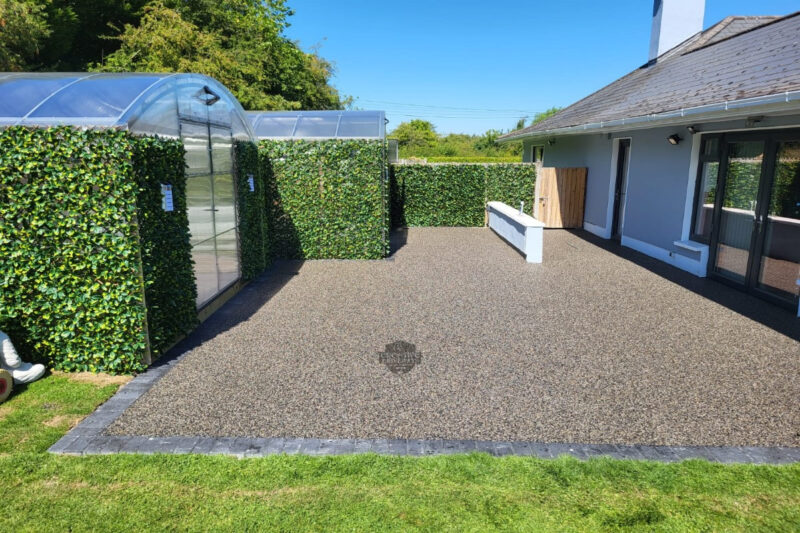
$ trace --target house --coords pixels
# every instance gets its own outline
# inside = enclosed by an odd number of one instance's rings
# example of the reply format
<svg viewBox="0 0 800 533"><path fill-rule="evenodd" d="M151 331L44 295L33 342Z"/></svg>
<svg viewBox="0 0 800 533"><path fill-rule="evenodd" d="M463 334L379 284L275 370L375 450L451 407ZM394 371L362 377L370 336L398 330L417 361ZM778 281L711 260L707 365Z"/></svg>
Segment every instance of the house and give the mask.
<svg viewBox="0 0 800 533"><path fill-rule="evenodd" d="M649 62L545 120L501 137L500 142L523 140L525 161L541 161L545 167L584 167L588 169L583 229L700 276L708 276L797 310L800 290L800 12L786 16L728 17L703 31L704 2L697 0L654 0Z"/></svg>

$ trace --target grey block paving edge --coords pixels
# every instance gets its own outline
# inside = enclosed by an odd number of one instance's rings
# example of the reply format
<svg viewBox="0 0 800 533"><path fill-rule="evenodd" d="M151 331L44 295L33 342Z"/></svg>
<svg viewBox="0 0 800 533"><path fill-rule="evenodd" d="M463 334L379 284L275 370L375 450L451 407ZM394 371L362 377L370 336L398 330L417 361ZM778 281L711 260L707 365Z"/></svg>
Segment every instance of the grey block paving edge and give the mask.
<svg viewBox="0 0 800 533"><path fill-rule="evenodd" d="M459 453L484 452L496 456L518 455L550 459L565 454L583 460L593 457L671 462L694 458L726 463L751 463L786 464L800 461L800 448L759 447L678 447L681 453L675 453L672 446L639 446L568 444L555 444L531 442L494 442L467 440L367 439L265 438L162 437L83 435L68 434L50 449L51 453L71 455L89 455L114 453L165 454L196 454L225 455L239 457L262 457L277 454L334 455L368 453L414 456L429 456Z"/></svg>
<svg viewBox="0 0 800 533"><path fill-rule="evenodd" d="M49 449L50 453L69 455L97 455L117 453L151 454L155 453L228 455L241 458L260 457L277 454L334 455L368 453L414 456L427 456L460 453L483 452L496 456L516 455L549 458L567 455L583 460L594 457L672 462L695 458L724 463L786 464L800 462L800 447L696 446L668 446L484 441L479 440L395 439L262 438L182 436L178 437L112 436L102 434L131 404L144 394L181 359L182 355L143 373L121 388L117 394L106 402L58 441Z"/></svg>

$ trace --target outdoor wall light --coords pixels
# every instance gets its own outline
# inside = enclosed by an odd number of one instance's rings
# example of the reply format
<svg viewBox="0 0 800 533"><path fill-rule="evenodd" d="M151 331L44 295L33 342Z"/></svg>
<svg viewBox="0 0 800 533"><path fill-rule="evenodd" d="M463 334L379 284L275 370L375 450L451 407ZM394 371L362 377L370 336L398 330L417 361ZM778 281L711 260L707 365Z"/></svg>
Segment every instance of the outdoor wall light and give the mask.
<svg viewBox="0 0 800 533"><path fill-rule="evenodd" d="M554 138L552 138L547 141L548 145L552 146L553 145L557 142L556 141Z"/></svg>
<svg viewBox="0 0 800 533"><path fill-rule="evenodd" d="M667 138L668 142L673 145L678 145L682 139L679 135L675 134L673 134Z"/></svg>
<svg viewBox="0 0 800 533"><path fill-rule="evenodd" d="M760 124L764 120L764 116L754 116L750 117L747 117L745 121L745 127L749 128L754 127L755 127Z"/></svg>
<svg viewBox="0 0 800 533"><path fill-rule="evenodd" d="M691 126L687 126L687 131L692 135L697 133L698 131L697 127L693 125L689 125Z"/></svg>

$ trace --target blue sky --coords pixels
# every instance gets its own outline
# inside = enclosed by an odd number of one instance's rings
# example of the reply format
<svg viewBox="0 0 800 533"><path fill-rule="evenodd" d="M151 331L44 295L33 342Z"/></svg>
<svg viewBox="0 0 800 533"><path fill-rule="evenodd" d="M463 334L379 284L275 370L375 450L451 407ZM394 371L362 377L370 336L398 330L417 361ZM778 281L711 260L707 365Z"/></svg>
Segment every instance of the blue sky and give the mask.
<svg viewBox="0 0 800 533"><path fill-rule="evenodd" d="M519 118L555 106L565 106L596 90L646 62L649 46L652 0L591 0L440 0L389 2L357 0L288 0L295 13L287 34L307 50L319 45L319 53L336 65L334 84L343 94L355 96L357 108L386 110L390 131L401 122L417 118L433 121L439 133L482 133L489 129L511 129ZM706 0L705 27L729 15L787 14L800 9L799 0Z"/></svg>

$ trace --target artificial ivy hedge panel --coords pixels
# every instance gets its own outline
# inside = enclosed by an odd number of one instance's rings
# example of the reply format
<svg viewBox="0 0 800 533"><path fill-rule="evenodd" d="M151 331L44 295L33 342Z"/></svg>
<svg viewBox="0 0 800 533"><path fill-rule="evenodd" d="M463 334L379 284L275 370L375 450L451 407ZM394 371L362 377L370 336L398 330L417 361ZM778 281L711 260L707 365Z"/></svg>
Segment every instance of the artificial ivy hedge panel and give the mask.
<svg viewBox="0 0 800 533"><path fill-rule="evenodd" d="M265 193L265 187L259 162L258 148L255 143L237 140L234 146L237 184L237 195L239 223L239 235L241 255L241 271L243 279L249 280L254 278L264 271L270 262Z"/></svg>
<svg viewBox="0 0 800 533"><path fill-rule="evenodd" d="M483 226L485 218L485 202L495 200L518 206L521 199L525 201L530 213L534 192L535 166L530 164L494 164L447 163L443 164L392 164L390 176L391 218L393 227L410 226Z"/></svg>
<svg viewBox="0 0 800 533"><path fill-rule="evenodd" d="M348 259L375 259L384 257L388 252L388 194L385 184L384 142L363 140L331 140L317 141L295 140L261 140L259 147L267 189L268 223L270 230L270 250L274 258L317 259L329 258Z"/></svg>
<svg viewBox="0 0 800 533"><path fill-rule="evenodd" d="M183 148L179 141L135 137L119 130L78 130L65 127L42 129L12 127L0 132L0 328L8 331L30 359L43 360L56 369L125 372L142 371L150 332L154 354L164 347L175 333L186 331L196 322L184 189ZM161 211L161 183L172 184L175 210L167 214Z"/></svg>
<svg viewBox="0 0 800 533"><path fill-rule="evenodd" d="M524 208L525 213L533 216L533 206L535 191L536 165L528 163L514 163L510 164L490 164L486 166L486 201L499 201L518 209L521 201L525 203Z"/></svg>
<svg viewBox="0 0 800 533"><path fill-rule="evenodd" d="M141 359L146 347L144 306L136 215L137 184L133 178L132 154L127 134L117 131L78 131L65 128L39 130L14 127L0 133L0 315L0 323L14 334L17 341L56 368L71 370L105 370L121 372L141 369Z"/></svg>
<svg viewBox="0 0 800 533"><path fill-rule="evenodd" d="M482 226L484 222L485 170L481 164L393 164L392 180L396 183L389 188L395 195L393 202L393 218L399 226Z"/></svg>
<svg viewBox="0 0 800 533"><path fill-rule="evenodd" d="M153 137L129 137L133 152L133 168L138 187L137 202L137 221L139 232L151 354L155 358L171 346L179 336L186 334L197 324L196 299L197 293L192 262L186 199L185 157L183 144L178 140ZM164 210L161 185L169 185L172 191L173 211Z"/></svg>

